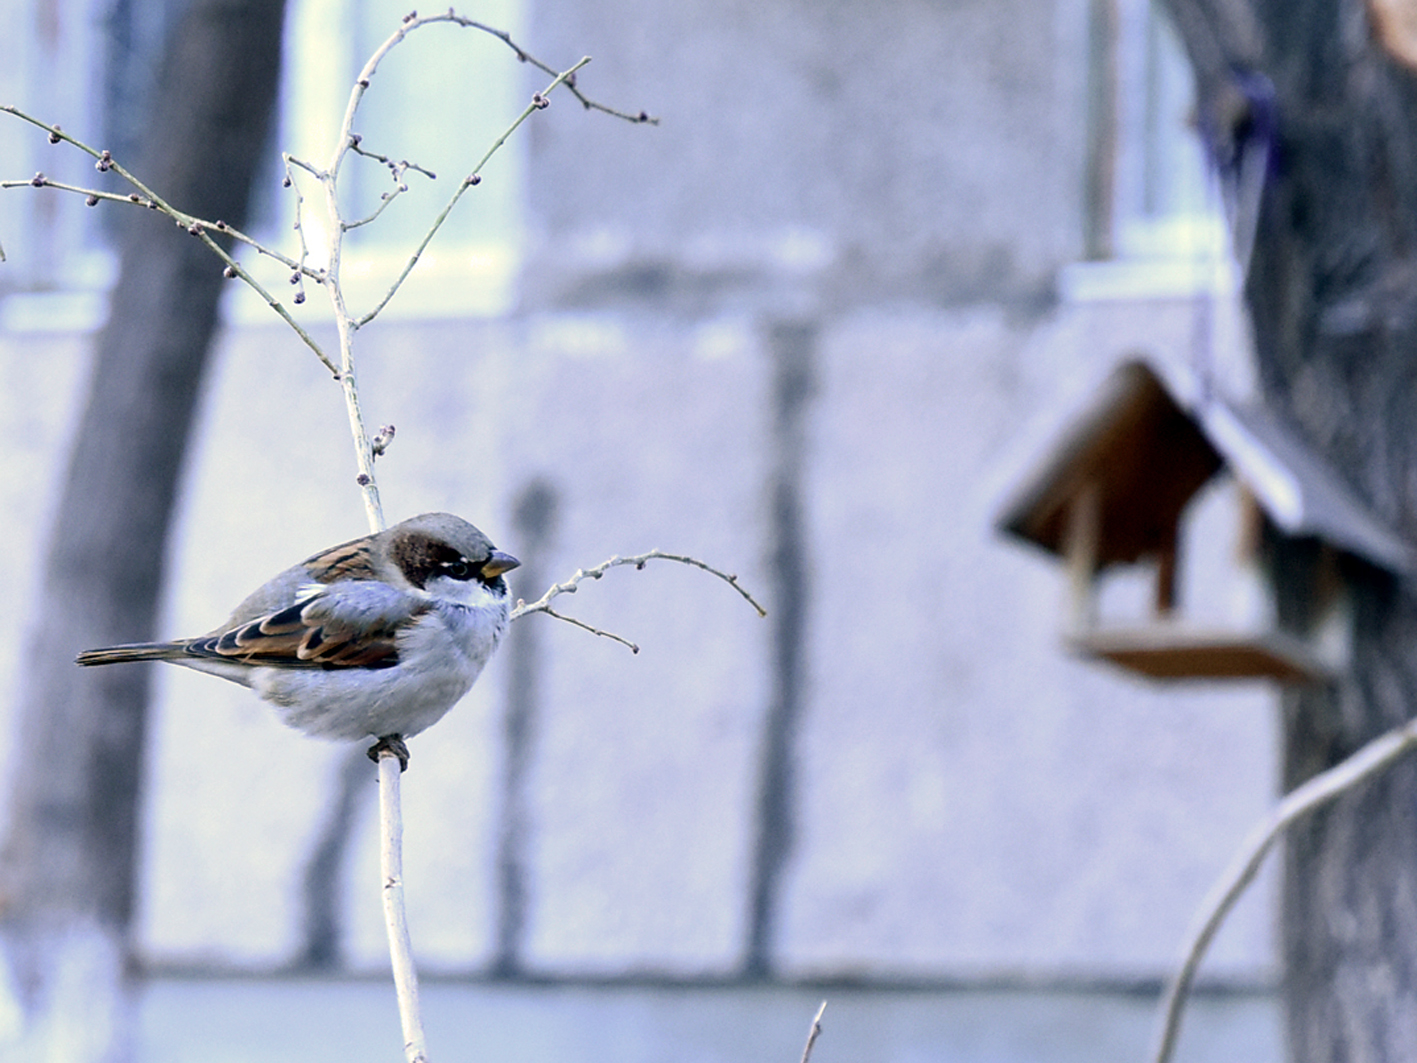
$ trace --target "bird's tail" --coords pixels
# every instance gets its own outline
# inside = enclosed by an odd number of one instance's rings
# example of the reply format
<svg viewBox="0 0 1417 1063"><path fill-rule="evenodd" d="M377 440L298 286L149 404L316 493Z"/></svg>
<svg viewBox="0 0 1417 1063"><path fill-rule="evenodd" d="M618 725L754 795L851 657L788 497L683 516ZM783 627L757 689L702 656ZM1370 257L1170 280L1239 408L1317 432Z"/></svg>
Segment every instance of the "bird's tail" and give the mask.
<svg viewBox="0 0 1417 1063"><path fill-rule="evenodd" d="M180 644L169 643L142 643L105 647L83 651L76 656L75 662L80 665L87 666L114 663L156 660L168 660L182 655Z"/></svg>

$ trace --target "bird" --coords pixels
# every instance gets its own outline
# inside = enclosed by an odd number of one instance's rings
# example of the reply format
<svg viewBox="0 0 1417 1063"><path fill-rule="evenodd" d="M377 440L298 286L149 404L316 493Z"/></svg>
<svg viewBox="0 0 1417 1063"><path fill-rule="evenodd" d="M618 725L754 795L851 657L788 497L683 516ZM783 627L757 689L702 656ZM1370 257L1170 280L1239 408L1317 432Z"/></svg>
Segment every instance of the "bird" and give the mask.
<svg viewBox="0 0 1417 1063"><path fill-rule="evenodd" d="M521 565L517 558L496 548L480 529L450 513L425 513L373 534L330 547L279 573L242 601L223 624L203 636L96 648L79 653L75 663L84 666L146 661L167 661L242 684L273 705L284 723L310 736L346 740L377 739L367 753L376 763L381 752L392 752L406 770L409 754L404 740L435 724L473 686L508 627L511 601L504 574Z"/></svg>

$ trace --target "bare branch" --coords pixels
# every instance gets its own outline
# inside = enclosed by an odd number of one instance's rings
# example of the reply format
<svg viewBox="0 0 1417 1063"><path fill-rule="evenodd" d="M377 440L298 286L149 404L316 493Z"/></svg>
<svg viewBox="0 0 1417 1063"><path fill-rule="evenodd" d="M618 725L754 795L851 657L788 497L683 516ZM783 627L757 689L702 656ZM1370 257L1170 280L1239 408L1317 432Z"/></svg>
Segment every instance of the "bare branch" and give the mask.
<svg viewBox="0 0 1417 1063"><path fill-rule="evenodd" d="M325 353L316 340L296 321L282 304L233 257L211 238L205 230L198 230L195 234L220 258L226 263L226 272L229 277L236 277L244 281L284 320L336 379L341 379L341 371Z"/></svg>
<svg viewBox="0 0 1417 1063"><path fill-rule="evenodd" d="M258 253L268 256L300 272L307 272L320 281L320 274L304 270L304 266L220 220L214 221L199 218L174 208L134 176L105 150L97 149L66 133L57 126L51 126L12 106L4 105L0 110L46 130L52 143L66 142L94 158L100 172L115 172L138 191L124 194L83 187L52 180L41 173L27 180L0 182L0 189L28 186L41 188L45 187L85 196L90 207L103 200L158 210L188 232L202 240L223 262L227 276L241 278L288 324L326 367L338 377L339 370L309 333L297 323L282 304L223 248L209 233L218 232L253 247Z"/></svg>
<svg viewBox="0 0 1417 1063"><path fill-rule="evenodd" d="M401 182L403 174L410 170L421 174L431 180L436 180L436 174L417 164L406 160L395 161L391 157L368 150L362 146L362 138L356 135L351 146L351 150L363 157L382 163L390 170L391 176L396 184Z"/></svg>
<svg viewBox="0 0 1417 1063"><path fill-rule="evenodd" d="M395 432L387 425L372 442L365 428L353 352L353 334L379 314L396 294L462 195L481 180L480 169L534 111L547 107L549 94L563 84L585 107L634 122L655 122L648 115L623 113L586 98L575 85L575 75L589 60L588 56L560 73L526 53L507 33L459 16L450 7L446 13L422 17L412 13L371 55L353 85L328 165L324 169L284 153L284 183L296 196L294 227L299 237L299 257L292 259L219 221L207 221L176 210L113 159L109 151L96 149L10 105L0 109L46 131L51 144L66 142L91 156L100 172L114 171L136 191L126 195L51 181L41 173L28 180L0 183L0 187L49 187L84 196L90 206L106 200L157 209L201 241L222 260L226 277L242 279L293 329L341 384L356 453L357 477L371 530L381 531L385 523L374 471L374 458L383 453ZM506 43L521 61L529 62L553 78L493 143L457 187L382 299L363 317L355 319L346 305L340 275L343 236L351 229L373 222L407 187L403 177L411 169L431 179L435 175L415 164L391 159L362 148L352 128L361 101L383 57L412 31L434 22L447 22L489 33ZM381 811L381 857L385 921L408 1063L426 1063L427 1056L403 897L401 845L400 766L391 752L378 758ZM322 285L330 299L339 340L339 364L334 363L285 307L214 239L213 233L224 235L288 267L296 304L305 301L304 278ZM343 216L337 191L342 160L352 153L387 165L396 186L367 217L350 221ZM599 578L608 568L660 558L699 567L728 582L764 616L764 609L731 577L696 559L652 551L634 558L614 558L555 587L530 607L520 602L513 616L540 611L639 651L631 641L553 611L549 603L561 594L574 592L583 578ZM324 269L311 269L305 229L305 200L295 176L296 169L319 183L328 224Z"/></svg>
<svg viewBox="0 0 1417 1063"><path fill-rule="evenodd" d="M1169 985L1163 1005L1159 1038L1153 1057L1154 1063L1169 1063L1175 1049L1185 1002L1202 957L1231 909L1256 876L1268 852L1290 826L1303 817L1392 766L1417 745L1417 718L1372 740L1337 765L1313 777L1291 791L1249 835L1229 868L1225 871L1200 907L1197 924L1188 942L1181 967Z"/></svg>
<svg viewBox="0 0 1417 1063"><path fill-rule="evenodd" d="M671 554L655 549L642 554L625 557L615 556L589 569L578 569L568 580L553 585L539 599L529 604L520 599L510 615L514 620L532 613L549 611L549 603L562 594L575 593L586 579L598 580L612 568L630 565L642 570L649 560L665 560L698 568L717 577L730 585L764 618L768 613L738 581L738 577L724 572L699 559L688 556Z"/></svg>
<svg viewBox="0 0 1417 1063"><path fill-rule="evenodd" d="M474 29L487 34L501 41L512 50L518 60L527 63L546 74L554 76L558 74L557 69L532 55L513 40L509 32L457 14L452 8L445 12L429 16L415 16L409 19L395 36L399 39L423 25L435 22L449 22L465 28ZM635 113L620 111L589 98L581 92L573 76L565 82L568 89L585 109L599 112L628 122L658 125L660 120L642 111ZM372 67L367 69L370 76L374 72ZM376 57L381 58L385 48ZM390 40L388 46L398 42Z"/></svg>
<svg viewBox="0 0 1417 1063"><path fill-rule="evenodd" d="M640 652L638 645L623 637L553 610L550 603L560 595L575 593L581 583L588 579L597 580L612 568L631 564L641 571L650 560L666 560L698 568L720 578L735 590L764 618L766 611L739 582L737 576L722 571L698 559L689 556L669 554L656 549L645 553L628 557L615 556L589 569L578 569L568 580L553 585L539 599L529 604L520 599L510 615L513 620L535 613L544 613L601 637L609 638L626 646L634 653Z"/></svg>
<svg viewBox="0 0 1417 1063"><path fill-rule="evenodd" d="M356 135L352 137L351 150L357 155L382 163L388 168L395 186L393 191L382 193L378 206L368 215L360 219L343 222L343 228L348 231L374 222L394 200L410 189L403 177L410 170L423 175L430 180L436 179L436 175L425 168L406 160L396 161L387 156L367 150L361 146L360 138Z"/></svg>
<svg viewBox="0 0 1417 1063"><path fill-rule="evenodd" d="M377 761L379 779L382 899L407 1063L427 1063L427 1051L418 998L418 980L412 957L404 896L402 861L402 826L400 784L402 766L396 753L387 749L380 752Z"/></svg>
<svg viewBox="0 0 1417 1063"><path fill-rule="evenodd" d="M615 109L588 98L577 87L574 75L566 81L566 86L585 109L597 111L632 123L659 124L659 119L642 111L633 114ZM513 50L519 60L528 63L546 74L555 74L556 70L528 53L514 42L508 33L469 19L458 17L454 19L461 25L483 31L501 40Z"/></svg>
<svg viewBox="0 0 1417 1063"><path fill-rule="evenodd" d="M806 1043L799 1063L809 1063L812 1052L816 1042L822 1031L822 1019L828 1002L824 1000L814 1016Z"/></svg>
<svg viewBox="0 0 1417 1063"><path fill-rule="evenodd" d="M303 303L305 298L302 278L307 275L315 276L317 283L324 283L324 273L309 269L306 264L309 256L309 247L304 230L304 196L293 172L294 167L315 175L318 180L320 176L311 166L287 152L282 152L284 168L283 186L291 190L295 198L294 220L291 226L298 236L299 256L296 266L297 292L294 299L297 303Z"/></svg>
<svg viewBox="0 0 1417 1063"><path fill-rule="evenodd" d="M512 123L500 134L475 165L467 178L460 182L448 202L437 216L385 294L375 306L358 320L357 326L361 327L375 318L389 303L405 281L462 196L468 189L481 181L480 171L487 162L505 143L508 138L531 114L544 107L544 100L558 85L563 84L591 59L584 56L577 64L557 76L542 93L537 94Z"/></svg>
<svg viewBox="0 0 1417 1063"><path fill-rule="evenodd" d="M597 636L607 638L617 642L629 648L633 654L639 654L639 646L619 635L606 630L597 628L578 619L559 613L547 606L539 611L577 627Z"/></svg>

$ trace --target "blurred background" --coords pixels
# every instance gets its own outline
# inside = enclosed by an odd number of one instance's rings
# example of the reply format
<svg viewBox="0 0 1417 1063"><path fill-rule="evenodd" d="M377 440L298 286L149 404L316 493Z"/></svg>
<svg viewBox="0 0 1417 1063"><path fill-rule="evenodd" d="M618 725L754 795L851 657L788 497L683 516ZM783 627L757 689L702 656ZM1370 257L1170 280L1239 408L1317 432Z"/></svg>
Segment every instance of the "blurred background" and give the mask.
<svg viewBox="0 0 1417 1063"><path fill-rule="evenodd" d="M398 429L378 472L390 521L433 509L462 514L523 560L512 593L530 600L583 565L659 547L734 571L770 610L764 621L722 582L668 563L614 571L561 606L640 645L639 654L541 615L521 620L470 697L412 745L404 786L406 886L435 1059L795 1060L819 1000L830 1001L816 1060L1135 1060L1152 1038L1152 1007L1202 897L1275 793L1273 691L1261 683L1158 685L1064 653L1067 577L1054 559L999 536L998 513L1121 360L1145 355L1183 397L1202 379L1243 398L1253 380L1224 215L1194 135L1187 65L1161 13L1145 0L801 1L498 0L458 10L499 27L558 69L590 54L579 85L596 100L661 121L630 126L556 95L492 161L386 314L358 335L366 419ZM396 1059L399 1043L379 906L374 771L359 751L302 739L238 687L169 668L156 671L143 779L133 940L143 973L135 1056L141 1060ZM232 283L182 479L159 629L164 637L207 631L269 574L364 529L342 399L329 374L256 297ZM0 639L0 708L13 705L58 493L118 262L104 212L47 188L0 193L1 539L7 546ZM356 125L367 147L433 171L350 244L344 267L356 305L371 305L460 178L546 79L483 34L432 25L390 53ZM0 97L119 155L177 9L124 2L27 0L0 15ZM277 151L326 158L355 72L406 11L386 0L290 0L278 123L248 229L294 248ZM1278 1059L1272 888L1262 877L1214 943L1182 1059ZM1 176L93 178L91 161L12 119L0 125ZM1226 534L1204 532L1186 544L1197 602L1226 595ZM374 203L389 179L379 163L354 160L350 201ZM1206 497L1206 528L1231 528L1236 506L1223 484ZM300 320L332 344L323 293L312 286ZM0 1009L0 1034L23 1023L15 1002Z"/></svg>

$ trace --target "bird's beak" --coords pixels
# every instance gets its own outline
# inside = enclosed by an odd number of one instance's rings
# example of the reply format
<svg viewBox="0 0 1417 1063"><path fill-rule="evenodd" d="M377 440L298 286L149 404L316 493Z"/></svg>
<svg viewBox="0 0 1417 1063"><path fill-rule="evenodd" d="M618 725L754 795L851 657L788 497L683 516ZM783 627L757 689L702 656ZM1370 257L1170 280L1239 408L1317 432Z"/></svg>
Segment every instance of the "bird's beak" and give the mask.
<svg viewBox="0 0 1417 1063"><path fill-rule="evenodd" d="M504 573L520 566L521 562L515 557L505 552L498 550L493 550L489 558L483 565L482 571L485 578L494 578Z"/></svg>

